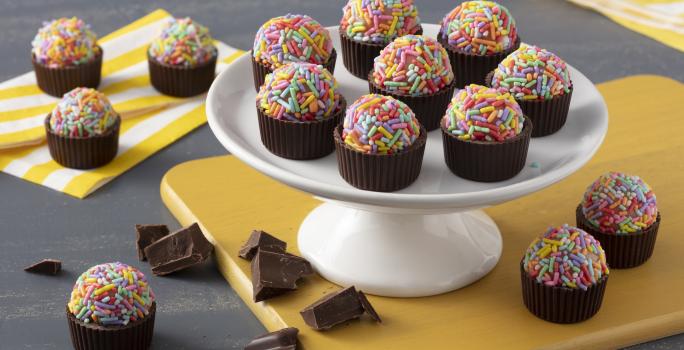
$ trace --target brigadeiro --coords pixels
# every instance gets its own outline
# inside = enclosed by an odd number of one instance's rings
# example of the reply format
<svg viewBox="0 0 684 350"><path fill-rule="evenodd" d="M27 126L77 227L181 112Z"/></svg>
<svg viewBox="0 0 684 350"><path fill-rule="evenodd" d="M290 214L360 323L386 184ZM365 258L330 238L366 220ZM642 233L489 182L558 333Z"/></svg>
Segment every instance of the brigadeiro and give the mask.
<svg viewBox="0 0 684 350"><path fill-rule="evenodd" d="M253 77L255 89L258 90L265 80L266 75L288 63L297 62L305 62L324 66L330 73L334 73L337 54L333 46L330 34L327 29L314 19L306 15L288 14L284 16L272 18L261 26L256 35L251 53L252 57Z"/></svg>
<svg viewBox="0 0 684 350"><path fill-rule="evenodd" d="M469 84L485 84L486 75L497 67L498 63L517 48L520 44L520 39L518 35L515 20L504 6L491 1L467 1L462 3L445 16L442 22L438 38L440 42L448 51L455 76L457 88L461 88Z"/></svg>
<svg viewBox="0 0 684 350"><path fill-rule="evenodd" d="M407 105L394 97L375 94L360 96L348 109L343 123L335 129L335 145L337 153L339 171L344 180L354 187L365 190L385 192L397 191L410 185L416 180L420 173L427 137L427 132Z"/></svg>
<svg viewBox="0 0 684 350"><path fill-rule="evenodd" d="M523 45L504 59L488 77L488 85L500 91L510 92L519 104L525 115L532 120L534 127L532 137L546 136L555 133L563 127L567 119L573 88L567 65L562 59L547 50L534 46Z"/></svg>
<svg viewBox="0 0 684 350"><path fill-rule="evenodd" d="M456 175L470 180L484 182L493 182L507 180L518 174L525 165L533 126L529 119L524 117L523 113L516 101L509 93L500 93L494 89L479 85L472 84L457 92L443 117L441 126L445 161L450 170Z"/></svg>
<svg viewBox="0 0 684 350"><path fill-rule="evenodd" d="M97 37L88 24L76 17L56 19L50 22L45 22L43 26L38 32L32 42L32 62L38 86L44 92L55 97L59 97L77 87L86 87L97 88L100 82L103 50L97 44Z"/></svg>
<svg viewBox="0 0 684 350"><path fill-rule="evenodd" d="M65 94L45 120L45 126L49 151L51 156L56 162L65 167L79 169L88 169L102 166L113 160L117 153L121 118L114 110L110 102L104 94L94 89L79 87Z"/></svg>
<svg viewBox="0 0 684 350"><path fill-rule="evenodd" d="M261 139L264 145L271 153L284 158L300 160L320 158L329 154L334 150L333 133L334 127L341 122L346 105L345 99L339 92L337 82L330 71L320 65L299 62L288 64L277 69L266 77L266 81L257 94L256 103Z"/></svg>
<svg viewBox="0 0 684 350"><path fill-rule="evenodd" d="M187 17L185 18L171 18L164 26L159 36L152 41L147 52L150 77L151 84L155 89L164 94L176 97L190 97L206 92L210 87L214 79L218 52L207 28Z"/></svg>
<svg viewBox="0 0 684 350"><path fill-rule="evenodd" d="M93 266L80 275L73 287L70 299L66 307L66 311L73 347L78 350L97 349L120 350L144 350L149 348L152 340L156 310L155 296L144 274L134 267L118 262L114 262Z"/></svg>
<svg viewBox="0 0 684 350"><path fill-rule="evenodd" d="M419 35L407 35L396 39L383 49L379 56L375 58L373 71L369 74L369 92L391 96L407 104L427 131L438 129L442 117L453 94L455 86L454 77L446 50L434 39Z"/></svg>
<svg viewBox="0 0 684 350"><path fill-rule="evenodd" d="M660 222L660 213L657 206L656 197L650 186L639 177L618 172L609 172L602 175L588 187L576 212L577 225L593 235L600 241L606 251L607 259L611 268L631 268L645 263L652 255L654 249Z"/></svg>
<svg viewBox="0 0 684 350"><path fill-rule="evenodd" d="M422 29L418 12L413 0L350 0L343 8L343 14L339 28L344 64L348 71L357 77L366 80L373 67L374 59L379 55L382 49L396 38L412 34L422 34Z"/></svg>
<svg viewBox="0 0 684 350"><path fill-rule="evenodd" d="M590 318L598 312L601 306L609 275L609 270L604 251L599 242L591 235L581 229L572 226L564 225L550 228L542 236L535 239L528 248L521 262L521 279L524 304L536 316L548 321L558 323L577 323Z"/></svg>

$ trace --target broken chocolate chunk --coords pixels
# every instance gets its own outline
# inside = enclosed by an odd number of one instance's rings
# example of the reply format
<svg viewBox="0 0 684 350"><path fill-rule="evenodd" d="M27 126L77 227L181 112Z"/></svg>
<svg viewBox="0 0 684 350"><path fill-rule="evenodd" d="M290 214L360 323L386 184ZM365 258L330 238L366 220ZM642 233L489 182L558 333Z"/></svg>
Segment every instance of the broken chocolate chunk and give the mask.
<svg viewBox="0 0 684 350"><path fill-rule="evenodd" d="M47 275L51 275L53 276L58 274L61 270L61 261L53 259L44 259L41 261L31 265L24 268L24 271L41 274Z"/></svg>
<svg viewBox="0 0 684 350"><path fill-rule="evenodd" d="M374 320L379 323L383 323L379 315L372 306L364 293L360 290L358 292L358 297L362 307L370 316Z"/></svg>
<svg viewBox="0 0 684 350"><path fill-rule="evenodd" d="M160 239L169 234L170 232L166 225L148 225L137 224L135 227L137 235L136 242L137 246L137 250L138 256L140 261L145 261L146 257L144 251L145 248Z"/></svg>
<svg viewBox="0 0 684 350"><path fill-rule="evenodd" d="M313 270L309 262L305 259L295 255L287 253L263 250L259 249L253 259L251 264L251 268L253 288L253 297L255 302L266 300L281 295L297 288L296 282L305 275L313 274Z"/></svg>
<svg viewBox="0 0 684 350"><path fill-rule="evenodd" d="M278 239L264 231L258 230L254 230L251 234L248 240L239 251L239 257L249 260L252 260L258 249L273 251L285 252L286 250L287 243Z"/></svg>
<svg viewBox="0 0 684 350"><path fill-rule="evenodd" d="M161 276L166 275L206 261L209 257L213 249L213 245L207 240L200 229L198 223L194 223L188 227L181 229L166 236L158 240L144 249L144 252L152 268L153 275Z"/></svg>
<svg viewBox="0 0 684 350"><path fill-rule="evenodd" d="M289 327L280 330L259 336L248 343L244 348L244 350L296 350L297 346L297 337L299 330L293 327Z"/></svg>
<svg viewBox="0 0 684 350"><path fill-rule="evenodd" d="M358 318L365 312L360 300L359 295L354 286L350 286L338 292L332 293L327 295L300 311L305 323L316 330L326 330L331 328L336 325Z"/></svg>

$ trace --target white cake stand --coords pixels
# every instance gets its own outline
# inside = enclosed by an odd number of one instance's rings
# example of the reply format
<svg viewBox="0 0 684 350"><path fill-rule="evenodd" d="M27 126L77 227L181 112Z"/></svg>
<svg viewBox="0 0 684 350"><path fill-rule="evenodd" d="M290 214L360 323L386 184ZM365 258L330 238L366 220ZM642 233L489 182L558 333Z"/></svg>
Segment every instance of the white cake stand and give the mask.
<svg viewBox="0 0 684 350"><path fill-rule="evenodd" d="M592 157L599 147L607 131L608 113L603 99L595 87L582 73L570 67L575 90L565 127L553 136L532 139L526 166L520 174L509 180L496 183L477 183L454 176L444 163L440 130L430 131L421 173L416 182L407 188L393 193L381 193L359 190L347 184L339 175L335 154L313 161L292 161L274 156L260 142L249 55L243 55L217 77L208 94L206 110L210 127L220 142L234 155L257 170L291 187L310 193L324 202L306 217L299 229L298 244L301 252L324 278L343 286L353 285L371 294L398 297L414 297L438 294L461 288L483 277L496 265L502 250L502 238L495 222L479 209L530 194L557 182L576 171ZM335 73L343 94L350 103L363 94L368 93L366 82L347 73L342 61L337 28L331 26L330 31L339 55ZM426 35L436 37L438 25L423 25ZM282 210L287 212L289 203L282 203Z"/></svg>

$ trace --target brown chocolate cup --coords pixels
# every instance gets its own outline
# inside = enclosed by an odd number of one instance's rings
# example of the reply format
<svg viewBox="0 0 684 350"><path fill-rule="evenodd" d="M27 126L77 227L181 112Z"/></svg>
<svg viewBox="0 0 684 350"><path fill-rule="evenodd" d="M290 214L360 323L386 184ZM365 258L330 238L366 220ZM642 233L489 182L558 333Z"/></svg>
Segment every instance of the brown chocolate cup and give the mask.
<svg viewBox="0 0 684 350"><path fill-rule="evenodd" d="M152 341L156 311L156 302L153 302L148 315L143 319L125 326L105 326L93 324L87 324L75 318L73 314L66 309L67 317L72 343L75 350L144 350L149 349Z"/></svg>
<svg viewBox="0 0 684 350"><path fill-rule="evenodd" d="M208 61L200 65L192 67L178 66L170 65L162 63L151 57L148 50L147 56L151 85L158 91L163 94L175 97L189 97L198 95L205 92L210 88L215 76L217 57L217 53Z"/></svg>
<svg viewBox="0 0 684 350"><path fill-rule="evenodd" d="M355 187L364 190L380 192L393 192L409 186L416 180L420 173L427 139L427 131L421 126L420 134L415 143L405 151L400 153L389 155L368 154L357 151L347 146L342 138L342 123L335 128L334 137L340 175L346 182Z"/></svg>
<svg viewBox="0 0 684 350"><path fill-rule="evenodd" d="M259 91L260 87L264 84L266 75L270 74L273 70L269 67L260 62L254 60L250 50L249 54L251 58L253 75L254 86L256 91ZM337 56L336 50L333 48L331 55L328 60L323 66L332 74L334 74L335 67Z"/></svg>
<svg viewBox="0 0 684 350"><path fill-rule="evenodd" d="M451 65L454 73L456 84L456 88L460 89L470 84L474 84L485 85L486 76L497 67L502 60L519 47L521 41L519 35L516 40L515 44L510 48L500 53L493 55L477 55L470 53L465 53L457 49L452 48L448 43L448 40L442 39L442 33L440 32L437 39L447 51L449 56Z"/></svg>
<svg viewBox="0 0 684 350"><path fill-rule="evenodd" d="M78 87L98 88L101 80L101 72L103 52L101 46L98 52L90 62L67 67L52 68L37 62L34 55L32 53L32 62L36 78L37 84L41 90L50 95L57 97L61 97L66 93Z"/></svg>
<svg viewBox="0 0 684 350"><path fill-rule="evenodd" d="M346 109L346 100L341 96L340 105L335 113L331 116L321 121L301 122L295 122L287 120L282 120L273 118L265 114L258 105L257 110L261 139L264 146L272 153L279 157L296 160L307 160L321 158L333 152L334 148L333 131L338 124L342 122Z"/></svg>
<svg viewBox="0 0 684 350"><path fill-rule="evenodd" d="M348 37L340 27L340 38L344 65L351 74L363 80L367 80L369 74L373 69L374 59L379 56L382 49L386 47L389 43L368 43L355 41ZM422 35L423 31L421 26L418 30L415 35Z"/></svg>
<svg viewBox="0 0 684 350"><path fill-rule="evenodd" d="M421 124L428 132L439 128L441 119L444 115L451 100L456 85L453 81L450 85L441 90L431 95L417 96L413 96L399 95L386 90L380 87L372 80L372 71L368 76L369 91L372 93L390 96L407 104L414 113Z"/></svg>
<svg viewBox="0 0 684 350"><path fill-rule="evenodd" d="M621 235L602 233L589 222L584 215L581 204L576 208L576 219L577 227L587 232L596 238L600 243L605 252L608 265L610 268L623 269L635 267L644 264L652 255L654 249L661 217L660 212L654 223L644 230L633 233Z"/></svg>
<svg viewBox="0 0 684 350"><path fill-rule="evenodd" d="M460 140L454 135L448 133L443 122L441 124L445 162L451 171L458 176L470 180L481 182L495 182L507 180L518 174L525 166L531 135L533 131L533 124L526 116L522 133L515 137L499 142L473 141L466 141Z"/></svg>
<svg viewBox="0 0 684 350"><path fill-rule="evenodd" d="M530 312L541 319L551 322L565 324L581 322L590 318L596 314L600 309L607 284L609 276L605 276L594 285L590 286L586 290L544 285L529 277L525 271L521 263L520 268L523 300L525 305Z"/></svg>
<svg viewBox="0 0 684 350"><path fill-rule="evenodd" d="M80 169L90 169L102 166L112 161L116 156L118 149L118 143L121 118L117 116L115 123L108 131L101 135L81 138L72 138L66 137L56 134L51 130L49 122L50 118L49 113L44 124L45 124L47 143L51 157L59 164L67 168Z"/></svg>

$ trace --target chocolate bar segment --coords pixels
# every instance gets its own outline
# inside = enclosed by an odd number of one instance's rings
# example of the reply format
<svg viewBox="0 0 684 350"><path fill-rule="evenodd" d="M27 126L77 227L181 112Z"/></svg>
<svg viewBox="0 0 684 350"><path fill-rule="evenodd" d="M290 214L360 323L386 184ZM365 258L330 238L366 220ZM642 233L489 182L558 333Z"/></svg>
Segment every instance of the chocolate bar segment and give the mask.
<svg viewBox="0 0 684 350"><path fill-rule="evenodd" d="M379 323L382 323L382 320L379 315L372 306L364 293L360 290L358 292L358 297L362 307L370 316L374 320Z"/></svg>
<svg viewBox="0 0 684 350"><path fill-rule="evenodd" d="M299 330L293 327L289 327L280 330L259 336L248 343L244 348L244 350L296 350L297 346L297 337Z"/></svg>
<svg viewBox="0 0 684 350"><path fill-rule="evenodd" d="M61 261L53 259L44 259L41 261L31 265L24 268L24 271L40 274L49 275L53 276L58 274L61 270Z"/></svg>
<svg viewBox="0 0 684 350"><path fill-rule="evenodd" d="M325 296L309 306L300 311L305 323L315 330L326 330L331 328L336 325L358 318L364 313L364 309L359 299L359 295L354 286L350 286L338 292L329 294Z"/></svg>
<svg viewBox="0 0 684 350"><path fill-rule="evenodd" d="M146 261L147 259L144 252L145 248L170 233L169 228L165 225L148 225L136 224L135 228L136 230L136 240L137 250L138 256L140 261Z"/></svg>
<svg viewBox="0 0 684 350"><path fill-rule="evenodd" d="M305 275L313 274L313 270L309 262L305 259L289 253L268 251L259 249L252 261L251 268L253 288L253 298L255 302L266 300L284 294L297 288L296 282Z"/></svg>
<svg viewBox="0 0 684 350"><path fill-rule="evenodd" d="M239 257L248 260L252 260L258 249L262 249L272 251L286 252L287 243L276 238L267 232L260 230L253 230L248 240L242 247L239 252Z"/></svg>
<svg viewBox="0 0 684 350"><path fill-rule="evenodd" d="M152 272L158 276L166 275L192 266L206 261L210 256L214 246L207 240L196 222L190 226L177 231L162 238L145 248L144 252L152 268Z"/></svg>

